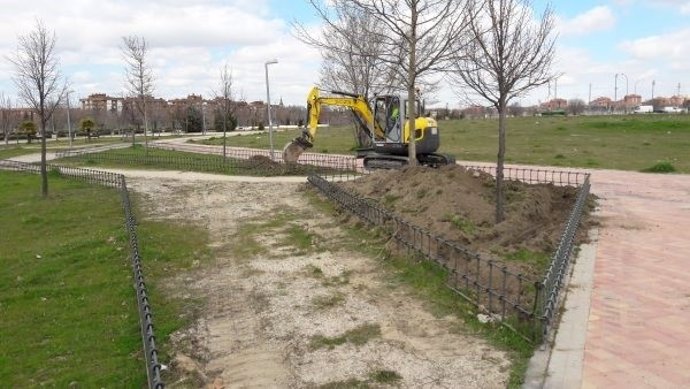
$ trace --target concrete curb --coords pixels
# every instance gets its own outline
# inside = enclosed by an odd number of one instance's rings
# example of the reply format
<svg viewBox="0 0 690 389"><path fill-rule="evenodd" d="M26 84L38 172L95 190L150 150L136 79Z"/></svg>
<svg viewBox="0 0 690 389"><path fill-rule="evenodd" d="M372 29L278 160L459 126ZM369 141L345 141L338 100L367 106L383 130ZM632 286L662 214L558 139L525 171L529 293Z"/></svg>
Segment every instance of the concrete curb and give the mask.
<svg viewBox="0 0 690 389"><path fill-rule="evenodd" d="M530 361L523 386L526 389L581 389L585 345L586 339L594 277L594 267L597 249L598 229L591 230L589 236L591 243L580 245L580 250L571 271L570 277L566 286L566 293L564 305L565 309L554 335L536 350Z"/></svg>

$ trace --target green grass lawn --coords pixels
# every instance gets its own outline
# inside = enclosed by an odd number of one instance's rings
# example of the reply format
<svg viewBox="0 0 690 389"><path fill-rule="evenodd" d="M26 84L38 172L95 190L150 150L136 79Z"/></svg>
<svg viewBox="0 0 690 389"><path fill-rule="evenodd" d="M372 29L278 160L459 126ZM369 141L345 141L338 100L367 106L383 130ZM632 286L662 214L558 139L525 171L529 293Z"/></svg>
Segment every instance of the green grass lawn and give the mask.
<svg viewBox="0 0 690 389"><path fill-rule="evenodd" d="M72 382L78 382L80 387L107 387L117 382L130 387L140 386L146 380L141 355L137 313L126 246L127 241L123 227L123 214L119 197L115 191L51 177L49 199L40 198L40 176L0 172L0 260L0 317L0 381L7 387L35 387L39 386L66 387Z"/></svg>
<svg viewBox="0 0 690 389"><path fill-rule="evenodd" d="M146 381L135 294L133 289L127 237L123 225L123 214L119 194L113 190L84 184L50 175L50 197L40 198L40 176L0 171L0 273L0 381L3 387L67 387L75 381L79 387L142 387ZM142 222L139 227L139 238L147 281L153 306L158 340L165 360L166 341L169 334L191 318L179 315L184 304L168 296L163 289L164 280L183 269L191 267L194 259L203 260L208 258L207 233L201 229L189 227L182 223Z"/></svg>
<svg viewBox="0 0 690 389"><path fill-rule="evenodd" d="M323 173L328 173L330 169L304 165L288 165L276 163L272 163L266 159L255 160L235 159L228 157L225 164L221 155L166 150L150 147L147 152L141 144L136 146L93 153L57 159L54 163L63 165L91 167L131 168L159 170L178 170L237 175L262 176L307 175L315 171L319 171Z"/></svg>
<svg viewBox="0 0 690 389"><path fill-rule="evenodd" d="M36 153L38 151L31 149L27 149L25 146L27 145L9 145L0 147L0 159L8 159L19 156L23 155Z"/></svg>
<svg viewBox="0 0 690 389"><path fill-rule="evenodd" d="M532 117L510 118L508 122L506 158L508 162L538 165L602 168L637 171L649 168L662 161L670 162L678 172L690 174L690 115L655 115L544 117ZM441 141L440 152L452 154L459 160L482 161L495 161L498 141L497 130L498 123L496 119L469 120L440 121ZM342 127L322 128L318 131L313 151L333 153L351 153L355 146L351 125ZM269 143L267 134L228 137L228 145L267 148ZM300 133L296 130L275 132L274 145L278 150ZM202 143L213 144L222 144L222 138L216 138Z"/></svg>
<svg viewBox="0 0 690 389"><path fill-rule="evenodd" d="M9 159L13 157L30 154L40 153L41 149L41 145L40 140L34 140L31 144L21 143L17 144L11 142L7 145L4 144L0 145L0 159ZM123 143L121 138L103 138L94 138L90 141L84 138L78 138L73 141L72 145L73 149L106 144ZM47 142L46 149L49 151L67 150L69 147L69 140L65 139L58 139L60 140ZM127 138L124 143L129 143Z"/></svg>
<svg viewBox="0 0 690 389"><path fill-rule="evenodd" d="M515 163L629 170L640 170L651 167L660 161L669 161L679 172L690 173L690 115L630 115L625 116L567 117L539 117L511 118L508 123L507 148L506 160ZM463 120L438 123L442 131L442 150L462 160L494 161L497 150L497 120Z"/></svg>
<svg viewBox="0 0 690 389"><path fill-rule="evenodd" d="M356 149L356 145L352 126L335 126L333 127L325 127L318 130L314 147L311 151L322 153L331 153L350 154ZM227 146L236 146L268 149L270 146L268 132L256 134L244 134L240 132L236 135L227 137ZM280 152L286 144L301 134L301 130L293 129L276 131L273 133L274 149ZM194 140L190 140L189 143L196 143L214 145L223 145L222 133L221 135L206 139Z"/></svg>

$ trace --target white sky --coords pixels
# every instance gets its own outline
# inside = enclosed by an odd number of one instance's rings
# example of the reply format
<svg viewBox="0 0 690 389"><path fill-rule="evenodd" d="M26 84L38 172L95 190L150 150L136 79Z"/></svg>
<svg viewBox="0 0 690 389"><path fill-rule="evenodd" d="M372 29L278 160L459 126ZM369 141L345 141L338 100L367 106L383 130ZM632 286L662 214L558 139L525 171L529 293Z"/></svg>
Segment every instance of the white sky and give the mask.
<svg viewBox="0 0 690 389"><path fill-rule="evenodd" d="M269 67L272 102L282 97L285 103L302 105L310 86L319 82L320 53L296 40L291 33L291 22L296 20L317 27L318 23L305 0L62 0L2 0L0 7L0 91L14 98L15 92L11 79L13 69L6 57L16 51L17 35L29 33L38 17L57 35L57 54L61 62L63 74L68 78L77 98L99 92L117 96L124 92L124 67L119 47L123 35L145 36L151 47L151 57L156 78L156 95L165 98L178 98L193 93L209 96L218 82L219 69L225 61L232 67L237 95L249 101L266 99L264 62L275 57L280 62ZM690 48L690 0L582 0L577 2L561 0L552 2L558 18L558 60L553 69L562 75L558 82L558 97L588 99L590 83L593 98L603 95L613 97L615 73L624 73L618 79L618 97L624 95L626 75L630 94L635 90L646 98L650 97L652 80L656 86L655 95L671 95L677 93L677 84L681 82L681 94L685 94L690 83L690 62L686 59ZM523 98L523 106L555 97L555 88L544 87ZM435 98L439 105L457 106L460 98L449 88L443 88ZM545 0L535 0L535 6L542 7Z"/></svg>

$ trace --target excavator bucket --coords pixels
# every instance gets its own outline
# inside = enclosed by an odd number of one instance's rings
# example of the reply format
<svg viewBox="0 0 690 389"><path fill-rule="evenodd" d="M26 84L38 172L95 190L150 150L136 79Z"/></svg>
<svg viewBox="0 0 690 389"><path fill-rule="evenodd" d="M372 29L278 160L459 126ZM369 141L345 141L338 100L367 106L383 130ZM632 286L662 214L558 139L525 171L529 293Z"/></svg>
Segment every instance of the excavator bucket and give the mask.
<svg viewBox="0 0 690 389"><path fill-rule="evenodd" d="M306 149L302 143L297 141L298 140L293 140L285 145L283 152L283 160L287 163L296 163L300 156Z"/></svg>

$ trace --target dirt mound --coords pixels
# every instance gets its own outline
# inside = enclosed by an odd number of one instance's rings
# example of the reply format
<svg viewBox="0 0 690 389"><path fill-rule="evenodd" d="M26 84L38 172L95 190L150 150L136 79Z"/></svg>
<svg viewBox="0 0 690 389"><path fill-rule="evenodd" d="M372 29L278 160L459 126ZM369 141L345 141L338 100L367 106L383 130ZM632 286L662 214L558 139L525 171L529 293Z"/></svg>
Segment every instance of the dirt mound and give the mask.
<svg viewBox="0 0 690 389"><path fill-rule="evenodd" d="M482 254L498 259L514 259L540 263L527 270L533 274L540 274L548 257L556 249L562 230L576 199L577 188L542 184L530 185L515 181L506 181L506 219L499 224L495 224L495 179L488 174L469 170L457 165L450 165L437 169L418 167L408 167L401 170L379 171L342 185L366 197L376 199L384 206L409 221L447 239L458 242Z"/></svg>

